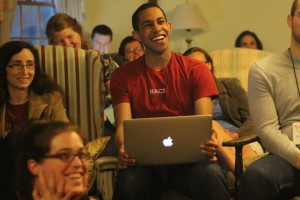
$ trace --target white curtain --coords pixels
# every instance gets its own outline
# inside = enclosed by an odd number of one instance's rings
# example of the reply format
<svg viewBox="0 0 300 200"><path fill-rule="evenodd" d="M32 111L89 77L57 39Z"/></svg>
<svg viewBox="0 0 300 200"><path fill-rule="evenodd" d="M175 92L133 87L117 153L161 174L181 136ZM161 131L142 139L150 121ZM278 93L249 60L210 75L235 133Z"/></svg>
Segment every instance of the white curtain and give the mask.
<svg viewBox="0 0 300 200"><path fill-rule="evenodd" d="M81 23L84 21L84 4L83 0L54 0L55 8L57 13L65 13L69 15L77 20Z"/></svg>
<svg viewBox="0 0 300 200"><path fill-rule="evenodd" d="M10 40L9 38L13 22L16 9L17 0L0 0L0 45L1 45L9 41Z"/></svg>

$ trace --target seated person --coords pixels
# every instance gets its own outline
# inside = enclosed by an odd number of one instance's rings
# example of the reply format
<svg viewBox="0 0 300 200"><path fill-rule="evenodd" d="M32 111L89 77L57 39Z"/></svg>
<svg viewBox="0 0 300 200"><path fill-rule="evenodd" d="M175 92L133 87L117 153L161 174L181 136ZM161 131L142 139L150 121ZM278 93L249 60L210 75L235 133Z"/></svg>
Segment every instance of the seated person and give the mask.
<svg viewBox="0 0 300 200"><path fill-rule="evenodd" d="M218 150L220 158L229 170L234 172L235 162L235 149L228 147L223 147L222 142L234 139L240 136L245 136L251 134L256 133L251 122L250 114L248 106L247 94L241 85L239 80L235 78L215 78L216 83L220 94L218 98L213 101L213 128L217 134L218 145ZM200 61L205 63L210 70L213 75L214 73L214 68L213 61L210 55L204 50L200 48L194 47L185 51L183 55ZM259 155L263 154L263 150L259 143L255 142L244 146L243 151L243 157L245 160L250 158L254 158Z"/></svg>
<svg viewBox="0 0 300 200"><path fill-rule="evenodd" d="M77 48L88 49L88 47L85 40L84 40L82 28L79 22L75 19L68 15L64 13L57 13L49 19L46 28L46 34L48 38L49 44L62 46L73 47ZM116 69L118 66L110 57L103 53L99 53L103 66L104 82L105 88L103 88L103 94L105 101L105 107L109 110L105 110L104 121L109 123L114 124L114 118L106 116L112 116L113 111L111 107L110 88L110 78L112 71ZM108 120L111 119L111 121Z"/></svg>
<svg viewBox="0 0 300 200"><path fill-rule="evenodd" d="M1 195L10 191L14 177L14 168L11 166L14 159L12 156L13 150L8 136L11 132L19 130L24 125L29 118L40 119L51 121L68 121L66 110L63 104L62 97L63 93L61 88L46 75L41 70L39 63L39 58L37 50L31 45L23 41L12 41L5 44L0 47L0 119L1 123L0 130L0 159L6 163L0 166L0 195Z"/></svg>
<svg viewBox="0 0 300 200"><path fill-rule="evenodd" d="M122 57L123 63L126 63L134 60L138 58L144 54L144 48L142 43L136 40L131 36L126 36L121 42L119 49L118 54Z"/></svg>
<svg viewBox="0 0 300 200"><path fill-rule="evenodd" d="M250 111L255 128L259 131L259 138L263 145L270 153L270 154L256 161L248 167L241 178L240 187L240 199L246 200L259 199L299 199L300 193L300 154L299 143L300 107L300 92L299 88L300 66L300 39L299 25L300 19L300 0L294 0L291 7L290 13L287 17L287 24L290 31L290 46L279 52L253 63L249 72L249 83L248 88ZM292 197L299 196L296 198Z"/></svg>
<svg viewBox="0 0 300 200"><path fill-rule="evenodd" d="M87 188L86 189L87 175L87 154L85 150L83 134L77 126L63 122L40 122L32 121L15 137L18 145L17 152L17 167L18 171L17 176L17 195L23 199L43 199L48 200L57 199L61 199L72 200L70 199L86 200L91 199L86 196Z"/></svg>
<svg viewBox="0 0 300 200"><path fill-rule="evenodd" d="M146 166L136 165L136 160L125 150L124 143L123 121L135 118L195 115L208 114L212 114L212 105L211 101L218 96L218 91L213 78L208 68L203 64L174 52L170 49L169 42L171 34L171 25L167 20L164 12L156 3L146 3L137 8L132 17L133 37L144 44L146 50L143 56L116 69L112 75L111 84L112 99L116 121L116 134L115 141L119 150L118 159L118 169L114 194L114 199L131 200L136 200L147 199L152 200L160 198L167 191L172 191L193 199L215 199L217 200L228 199L226 180L225 175L222 169L216 161L216 156L217 142L213 134L211 139L203 143L199 144L199 153L201 152L209 158L211 162L182 164L174 165L154 165Z"/></svg>
<svg viewBox="0 0 300 200"><path fill-rule="evenodd" d="M92 31L91 38L92 47L93 49L106 54L108 53L110 48L113 37L113 33L111 29L106 25L98 25L94 27Z"/></svg>
<svg viewBox="0 0 300 200"><path fill-rule="evenodd" d="M240 33L235 42L235 47L245 48L256 49L263 50L263 46L261 42L255 33L247 30Z"/></svg>

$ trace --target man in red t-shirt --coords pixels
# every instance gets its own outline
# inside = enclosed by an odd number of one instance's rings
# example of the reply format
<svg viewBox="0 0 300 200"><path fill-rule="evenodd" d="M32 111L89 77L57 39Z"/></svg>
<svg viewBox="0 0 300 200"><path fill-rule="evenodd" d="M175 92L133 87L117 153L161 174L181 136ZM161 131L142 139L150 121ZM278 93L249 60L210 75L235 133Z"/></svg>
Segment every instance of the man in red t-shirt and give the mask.
<svg viewBox="0 0 300 200"><path fill-rule="evenodd" d="M124 149L123 121L134 118L170 116L212 114L212 100L218 96L218 91L213 78L209 70L204 63L184 57L171 51L169 44L171 25L167 20L164 12L158 5L151 3L147 3L140 6L135 12L132 17L133 33L133 37L144 44L146 51L145 55L136 60L126 64L114 71L111 78L111 92L116 122L116 128L115 143L119 150L118 159L118 165L120 169L118 172L114 197L116 199L157 199L165 189L171 190L194 199L228 199L225 176L222 172L221 168L216 162L216 152L217 144L216 139L212 137L212 139L203 144L199 144L199 149L211 159L212 163L184 164L180 165L158 166L137 166L135 161Z"/></svg>

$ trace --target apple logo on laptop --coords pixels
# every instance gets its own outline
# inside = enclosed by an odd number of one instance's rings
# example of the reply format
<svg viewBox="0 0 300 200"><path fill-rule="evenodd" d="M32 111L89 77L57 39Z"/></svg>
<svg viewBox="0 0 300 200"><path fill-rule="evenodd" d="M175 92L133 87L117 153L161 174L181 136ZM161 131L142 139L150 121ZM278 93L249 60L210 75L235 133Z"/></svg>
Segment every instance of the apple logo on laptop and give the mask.
<svg viewBox="0 0 300 200"><path fill-rule="evenodd" d="M165 147L169 147L173 146L173 141L172 143L173 139L169 136L169 137L163 140L163 144Z"/></svg>

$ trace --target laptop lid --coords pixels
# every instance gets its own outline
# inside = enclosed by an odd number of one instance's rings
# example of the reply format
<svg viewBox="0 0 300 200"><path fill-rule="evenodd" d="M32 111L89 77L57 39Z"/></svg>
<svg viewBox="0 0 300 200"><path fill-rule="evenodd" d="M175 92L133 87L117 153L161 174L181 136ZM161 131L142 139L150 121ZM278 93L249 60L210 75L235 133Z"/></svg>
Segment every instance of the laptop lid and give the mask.
<svg viewBox="0 0 300 200"><path fill-rule="evenodd" d="M204 161L208 161L208 157L200 152L200 144L210 139L212 126L212 115L193 115L191 116L159 117L155 118L141 118L124 121L124 143L125 151L129 153L133 157L134 157L139 165L159 165L172 164L195 163Z"/></svg>

